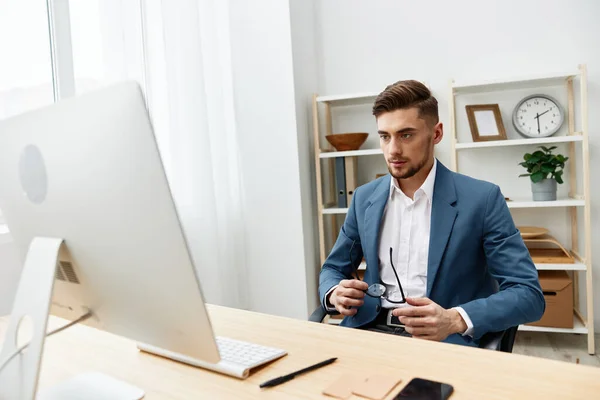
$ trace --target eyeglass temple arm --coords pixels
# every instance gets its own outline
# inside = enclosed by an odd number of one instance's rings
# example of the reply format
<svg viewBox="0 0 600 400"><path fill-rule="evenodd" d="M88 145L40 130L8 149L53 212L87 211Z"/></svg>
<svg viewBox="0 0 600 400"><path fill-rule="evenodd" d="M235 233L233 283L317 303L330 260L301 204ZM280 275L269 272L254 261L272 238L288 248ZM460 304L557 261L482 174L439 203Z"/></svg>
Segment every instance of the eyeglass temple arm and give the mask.
<svg viewBox="0 0 600 400"><path fill-rule="evenodd" d="M405 297L401 283L394 265L392 258L393 260L392 254L393 250L391 246L390 249L390 263L391 265L398 284L402 297L402 299L405 299Z"/></svg>
<svg viewBox="0 0 600 400"><path fill-rule="evenodd" d="M356 275L354 276L356 280L360 280L357 270L358 270L358 267L355 268L354 261L352 255L353 249L357 241L353 240L350 250L350 255L349 253L350 259L350 261L353 273ZM359 265L360 267L360 262Z"/></svg>

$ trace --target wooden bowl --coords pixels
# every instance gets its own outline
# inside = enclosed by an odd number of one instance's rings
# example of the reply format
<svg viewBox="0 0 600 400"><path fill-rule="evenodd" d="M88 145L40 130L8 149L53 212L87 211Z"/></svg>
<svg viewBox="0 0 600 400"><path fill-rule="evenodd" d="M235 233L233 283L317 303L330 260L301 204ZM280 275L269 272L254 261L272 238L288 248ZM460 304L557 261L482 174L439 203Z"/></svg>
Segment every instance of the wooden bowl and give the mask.
<svg viewBox="0 0 600 400"><path fill-rule="evenodd" d="M525 238L533 238L545 235L549 232L548 229L540 227L526 226L520 226L516 228L520 231L522 237Z"/></svg>
<svg viewBox="0 0 600 400"><path fill-rule="evenodd" d="M368 133L343 133L339 134L326 135L327 141L338 151L345 151L358 150L360 147L366 140L368 136Z"/></svg>

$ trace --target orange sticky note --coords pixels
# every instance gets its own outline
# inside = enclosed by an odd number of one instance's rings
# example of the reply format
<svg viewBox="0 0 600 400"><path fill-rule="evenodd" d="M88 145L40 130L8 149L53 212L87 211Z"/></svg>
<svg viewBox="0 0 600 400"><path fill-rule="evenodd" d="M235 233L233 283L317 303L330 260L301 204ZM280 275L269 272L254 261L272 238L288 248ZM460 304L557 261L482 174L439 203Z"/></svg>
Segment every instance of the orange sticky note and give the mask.
<svg viewBox="0 0 600 400"><path fill-rule="evenodd" d="M339 377L339 378L326 388L324 389L322 393L329 396L341 399L345 399L349 398L352 394L352 390L357 381L362 381L363 379L351 374L346 374Z"/></svg>
<svg viewBox="0 0 600 400"><path fill-rule="evenodd" d="M398 378L381 375L375 375L368 377L365 381L357 382L353 385L352 393L356 395L368 398L374 400L382 400L401 380Z"/></svg>

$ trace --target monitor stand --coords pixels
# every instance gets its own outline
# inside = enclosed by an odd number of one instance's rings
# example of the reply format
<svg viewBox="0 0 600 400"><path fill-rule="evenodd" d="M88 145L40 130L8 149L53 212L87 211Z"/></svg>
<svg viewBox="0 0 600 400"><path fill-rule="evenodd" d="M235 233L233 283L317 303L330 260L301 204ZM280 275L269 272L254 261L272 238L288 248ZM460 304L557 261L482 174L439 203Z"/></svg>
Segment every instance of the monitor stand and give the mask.
<svg viewBox="0 0 600 400"><path fill-rule="evenodd" d="M32 323L32 337L27 348L13 358L0 373L0 399L44 400L69 399L107 400L112 399L137 400L142 399L145 393L140 389L106 375L93 373L80 375L42 391L36 396L39 374L56 271L60 249L66 248L63 239L35 237L29 248L14 301L8 328L0 355L0 365L17 350L19 326L27 316Z"/></svg>

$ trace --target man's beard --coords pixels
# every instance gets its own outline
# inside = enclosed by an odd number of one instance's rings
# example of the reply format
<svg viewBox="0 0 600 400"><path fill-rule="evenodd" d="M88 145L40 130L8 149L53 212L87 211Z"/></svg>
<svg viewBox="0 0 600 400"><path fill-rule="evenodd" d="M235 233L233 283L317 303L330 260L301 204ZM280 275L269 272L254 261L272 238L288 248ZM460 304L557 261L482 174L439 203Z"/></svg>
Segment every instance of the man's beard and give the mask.
<svg viewBox="0 0 600 400"><path fill-rule="evenodd" d="M394 174L391 167L388 164L388 169L391 175L396 179L406 179L411 177L418 173L425 165L427 162L428 158L427 156L422 159L422 161L416 166L410 167L407 171L401 174Z"/></svg>

